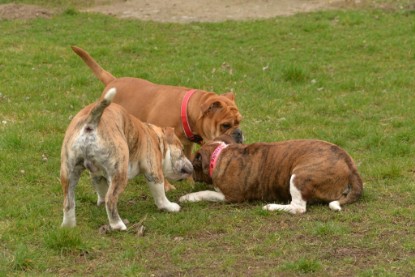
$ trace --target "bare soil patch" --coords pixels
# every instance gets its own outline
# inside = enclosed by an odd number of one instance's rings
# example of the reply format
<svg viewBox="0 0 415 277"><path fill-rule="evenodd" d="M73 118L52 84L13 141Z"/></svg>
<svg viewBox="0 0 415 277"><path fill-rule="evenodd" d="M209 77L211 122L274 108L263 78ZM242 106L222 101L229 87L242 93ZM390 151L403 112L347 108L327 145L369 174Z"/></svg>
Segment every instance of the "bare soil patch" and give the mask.
<svg viewBox="0 0 415 277"><path fill-rule="evenodd" d="M30 19L40 17L44 18L48 18L52 16L53 15L53 11L49 9L44 8L34 5L11 4L3 4L5 5L0 5L0 19L6 19L10 20L17 19Z"/></svg>
<svg viewBox="0 0 415 277"><path fill-rule="evenodd" d="M121 18L133 18L143 20L149 20L163 22L178 22L182 23L195 22L217 22L229 20L247 20L267 18L278 16L287 16L303 12L310 12L320 10L324 10L359 4L361 0L208 0L137 0L96 0L95 5L80 10L84 12L96 12L114 16ZM43 17L47 18L54 14L53 10L33 5L13 4L0 5L0 19L29 19L39 17Z"/></svg>
<svg viewBox="0 0 415 277"><path fill-rule="evenodd" d="M349 1L341 0L208 0L172 0L168 1L162 0L130 0L128 1L110 1L114 3L107 5L101 5L85 9L85 11L94 12L98 12L122 18L135 18L143 20L150 20L162 22L179 22L183 23L192 22L216 22L230 20L243 20L267 18L278 16L287 16L302 12L309 12L319 10L330 9Z"/></svg>

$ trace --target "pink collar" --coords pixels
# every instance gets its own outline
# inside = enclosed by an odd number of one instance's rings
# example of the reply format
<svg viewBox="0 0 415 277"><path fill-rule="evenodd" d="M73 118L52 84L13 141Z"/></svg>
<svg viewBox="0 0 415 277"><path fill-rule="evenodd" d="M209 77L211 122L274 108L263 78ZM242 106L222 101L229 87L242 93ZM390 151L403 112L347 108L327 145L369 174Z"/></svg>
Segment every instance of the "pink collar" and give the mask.
<svg viewBox="0 0 415 277"><path fill-rule="evenodd" d="M223 149L227 147L228 145L222 142L220 142L220 143L214 151L211 156L209 169L209 173L210 177L212 177L213 171L216 165L217 160L219 156Z"/></svg>
<svg viewBox="0 0 415 277"><path fill-rule="evenodd" d="M204 141L203 140L199 135L194 134L191 130L188 119L187 112L187 108L190 97L197 91L194 89L190 89L192 90L187 91L182 101L181 110L181 117L183 129L185 133L187 138L192 142L194 142L200 144Z"/></svg>

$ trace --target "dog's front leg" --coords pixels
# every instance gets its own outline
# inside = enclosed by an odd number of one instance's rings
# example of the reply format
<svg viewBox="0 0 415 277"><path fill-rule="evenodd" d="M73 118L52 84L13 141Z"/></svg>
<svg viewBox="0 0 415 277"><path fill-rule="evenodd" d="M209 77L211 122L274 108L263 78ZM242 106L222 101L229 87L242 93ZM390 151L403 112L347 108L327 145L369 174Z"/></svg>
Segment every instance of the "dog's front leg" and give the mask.
<svg viewBox="0 0 415 277"><path fill-rule="evenodd" d="M158 178L151 174L145 174L145 176L156 205L158 209L165 210L171 212L176 212L180 211L180 207L177 203L171 202L168 200L165 194L164 183L164 177Z"/></svg>

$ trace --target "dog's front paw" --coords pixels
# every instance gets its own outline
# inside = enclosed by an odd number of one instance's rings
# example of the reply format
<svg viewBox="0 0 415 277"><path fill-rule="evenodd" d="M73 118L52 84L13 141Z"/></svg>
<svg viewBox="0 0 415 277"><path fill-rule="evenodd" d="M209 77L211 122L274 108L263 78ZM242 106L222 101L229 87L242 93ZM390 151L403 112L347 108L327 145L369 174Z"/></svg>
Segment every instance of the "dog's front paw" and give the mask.
<svg viewBox="0 0 415 277"><path fill-rule="evenodd" d="M200 201L197 196L193 193L188 193L190 194L187 194L179 198L179 202L195 202Z"/></svg>
<svg viewBox="0 0 415 277"><path fill-rule="evenodd" d="M268 205L263 206L263 210L272 211L283 211L288 212L292 214L302 214L306 212L306 210L305 206L296 205L290 204L286 205L276 204L266 204Z"/></svg>
<svg viewBox="0 0 415 277"><path fill-rule="evenodd" d="M114 223L110 223L110 226L112 230L117 230L126 231L127 229L126 225L121 220L118 222Z"/></svg>
<svg viewBox="0 0 415 277"><path fill-rule="evenodd" d="M160 207L160 209L165 210L169 212L178 212L180 211L180 207L177 203L171 202L166 205L162 207Z"/></svg>
<svg viewBox="0 0 415 277"><path fill-rule="evenodd" d="M272 211L279 210L279 206L281 205L273 204L268 204L264 206L263 205L263 210Z"/></svg>

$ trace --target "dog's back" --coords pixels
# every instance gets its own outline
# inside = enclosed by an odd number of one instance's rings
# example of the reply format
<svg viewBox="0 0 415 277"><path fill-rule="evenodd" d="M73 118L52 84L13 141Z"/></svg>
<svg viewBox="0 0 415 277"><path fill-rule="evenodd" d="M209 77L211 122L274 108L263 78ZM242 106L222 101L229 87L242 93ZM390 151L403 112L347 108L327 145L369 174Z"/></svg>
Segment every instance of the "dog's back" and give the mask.
<svg viewBox="0 0 415 277"><path fill-rule="evenodd" d="M105 97L96 103L91 104L81 110L72 120L66 132L61 153L61 159L63 163L67 163L87 168L92 174L97 173L103 168L101 163L105 163L107 159L104 157L110 154L108 153L121 151L115 148L126 148L128 152L128 148L122 141L118 144L114 143L105 145L105 141L100 139L101 135L98 128L100 121L113 131L105 135L116 137L120 131L117 125L122 125L119 121L120 119L119 114L125 112L121 106L114 104L110 105L112 100L116 93L115 88L108 91ZM106 118L103 118L104 111Z"/></svg>
<svg viewBox="0 0 415 277"><path fill-rule="evenodd" d="M195 156L200 158L194 161L194 174L195 180L211 182L220 189L228 201L240 202L249 200L282 201L289 201L291 197L289 185L291 176L296 175L296 182L299 186L305 201L314 202L329 202L337 199L340 204L352 203L359 198L363 190L362 180L352 159L348 153L334 144L318 140L292 140L274 143L255 143L247 145L230 144L222 153L215 168L215 172L211 179L203 167L209 166L210 156L216 146L204 145Z"/></svg>

